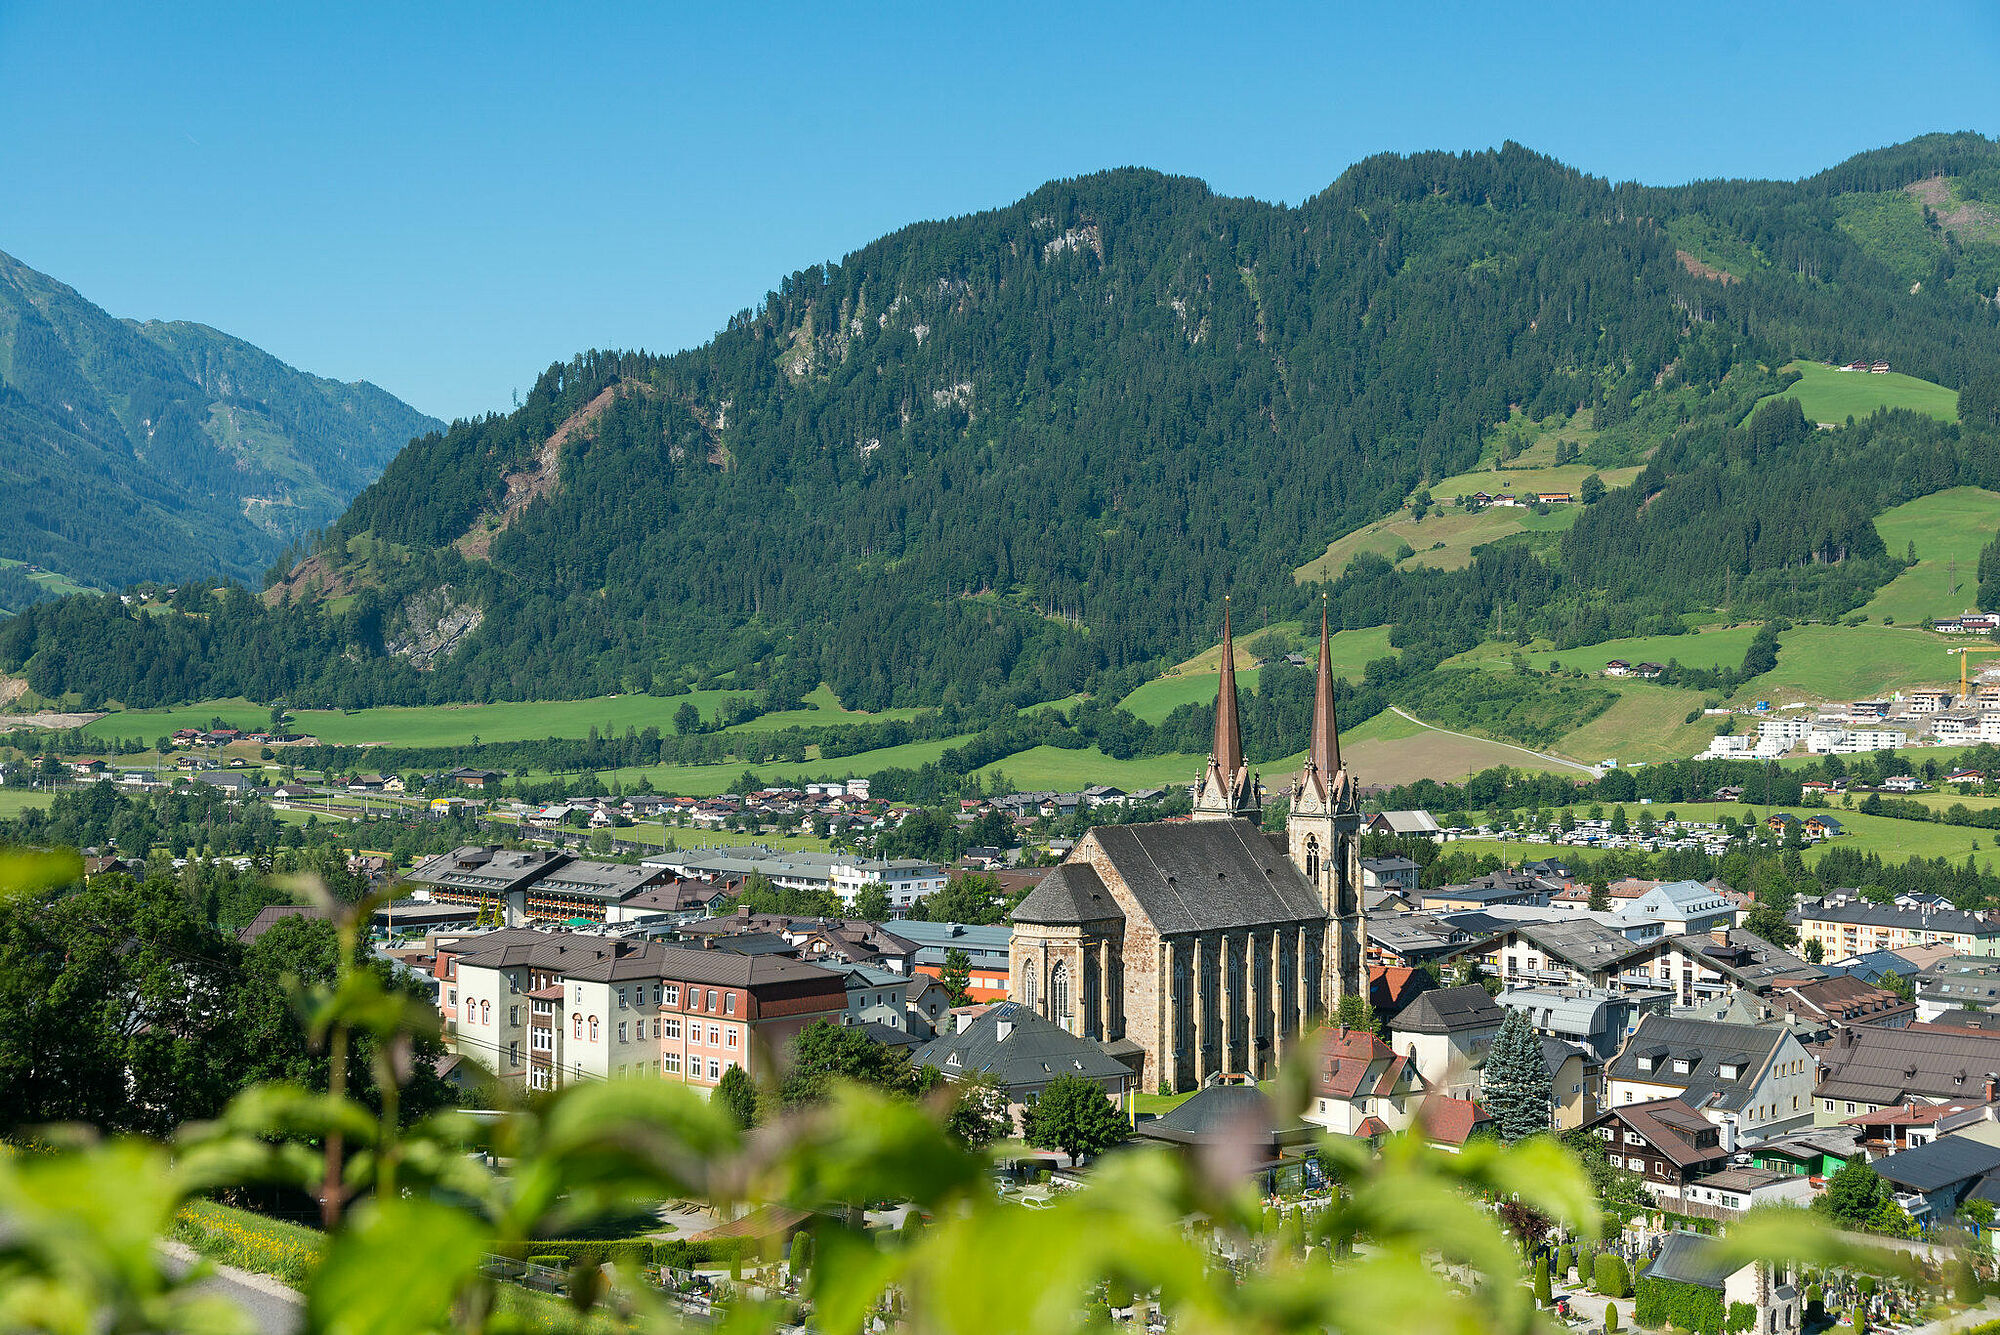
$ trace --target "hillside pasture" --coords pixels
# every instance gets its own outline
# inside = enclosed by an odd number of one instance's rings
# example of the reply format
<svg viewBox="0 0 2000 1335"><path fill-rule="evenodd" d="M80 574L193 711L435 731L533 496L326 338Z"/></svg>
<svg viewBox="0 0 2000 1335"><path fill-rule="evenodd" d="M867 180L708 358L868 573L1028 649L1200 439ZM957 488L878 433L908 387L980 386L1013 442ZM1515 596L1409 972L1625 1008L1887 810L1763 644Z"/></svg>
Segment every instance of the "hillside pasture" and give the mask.
<svg viewBox="0 0 2000 1335"><path fill-rule="evenodd" d="M1601 672L1611 659L1623 659L1629 663L1654 662L1664 664L1673 661L1690 668L1734 668L1740 664L1759 627L1756 623L1710 629L1683 635L1666 635L1620 638L1581 648L1550 652L1546 658L1539 652L1529 654L1532 666L1546 668L1548 659L1559 661L1564 668Z"/></svg>
<svg viewBox="0 0 2000 1335"><path fill-rule="evenodd" d="M1918 563L1884 586L1861 612L1870 621L1912 626L1929 618L1960 614L1976 605L1979 552L2000 530L2000 493L1972 487L1958 487L1890 508L1874 521L1890 555L1902 558L1914 543Z"/></svg>
<svg viewBox="0 0 2000 1335"><path fill-rule="evenodd" d="M1781 634L1777 668L1747 684L1735 694L1736 703L1765 699L1780 703L1803 701L1821 702L1884 697L1900 690L1939 685L1957 676L1958 661L1947 653L1951 638L1911 628L1880 626L1803 625Z"/></svg>
<svg viewBox="0 0 2000 1335"><path fill-rule="evenodd" d="M670 696L628 694L569 701L537 701L370 708L347 711L307 709L292 711L291 729L328 745L469 746L474 737L487 743L587 737L593 727L603 736L622 736L627 728L673 734L675 713L692 702L705 723L713 723L724 704L749 692L707 689ZM209 701L170 710L124 711L106 715L85 728L88 735L107 739L137 738L148 742L183 728L206 728L215 715L234 727L260 729L269 725L269 707L240 699ZM727 731L768 732L791 726L835 725L914 716L916 709L903 709L874 714L845 710L824 684L806 698L806 708L765 715Z"/></svg>
<svg viewBox="0 0 2000 1335"><path fill-rule="evenodd" d="M1955 390L1899 372L1881 373L1845 371L1814 362L1796 360L1783 369L1799 371L1801 379L1778 396L1797 399L1808 421L1841 425L1850 417L1862 419L1883 408L1905 408L1949 422L1957 421L1957 398ZM1865 350L1857 352L1856 357L1867 356Z"/></svg>

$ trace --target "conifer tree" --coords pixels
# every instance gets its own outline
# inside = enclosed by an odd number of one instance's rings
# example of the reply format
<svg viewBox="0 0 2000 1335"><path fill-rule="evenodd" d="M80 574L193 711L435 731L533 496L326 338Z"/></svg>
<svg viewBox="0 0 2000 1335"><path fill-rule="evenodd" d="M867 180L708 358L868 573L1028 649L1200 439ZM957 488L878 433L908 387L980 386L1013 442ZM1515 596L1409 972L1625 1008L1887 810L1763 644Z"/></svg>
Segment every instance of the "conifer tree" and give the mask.
<svg viewBox="0 0 2000 1335"><path fill-rule="evenodd" d="M1523 1010L1508 1013L1488 1054L1483 1079L1482 1101L1495 1120L1501 1139L1510 1142L1550 1130L1552 1114L1552 1084L1540 1043Z"/></svg>

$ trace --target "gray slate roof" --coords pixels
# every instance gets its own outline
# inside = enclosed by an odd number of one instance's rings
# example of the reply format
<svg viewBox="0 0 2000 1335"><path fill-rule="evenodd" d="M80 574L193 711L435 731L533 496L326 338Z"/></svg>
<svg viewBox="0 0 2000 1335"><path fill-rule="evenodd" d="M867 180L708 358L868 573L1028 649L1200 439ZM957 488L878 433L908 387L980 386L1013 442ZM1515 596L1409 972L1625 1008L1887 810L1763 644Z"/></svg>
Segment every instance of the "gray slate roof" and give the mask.
<svg viewBox="0 0 2000 1335"><path fill-rule="evenodd" d="M1094 869L1086 863L1065 863L1051 870L1022 901L1011 914L1014 921L1045 925L1073 925L1108 920L1122 920L1124 915Z"/></svg>
<svg viewBox="0 0 2000 1335"><path fill-rule="evenodd" d="M2000 1034L1957 1031L1917 1024L1897 1029L1866 1025L1844 1027L1817 1052L1825 1072L1814 1096L1856 1101L1885 1106L1914 1095L1931 1099L1982 1098L1985 1075L2000 1072Z"/></svg>
<svg viewBox="0 0 2000 1335"><path fill-rule="evenodd" d="M1677 1231L1667 1235L1662 1243L1661 1252L1645 1273L1649 1277L1673 1280L1720 1291L1735 1268L1723 1262L1721 1249L1710 1239L1696 1233Z"/></svg>
<svg viewBox="0 0 2000 1335"><path fill-rule="evenodd" d="M1139 1123L1138 1134L1145 1138L1193 1145L1247 1141L1286 1144L1308 1141L1317 1133L1301 1120L1283 1128L1276 1126L1272 1101L1254 1085L1215 1085L1204 1089L1155 1120Z"/></svg>
<svg viewBox="0 0 2000 1335"><path fill-rule="evenodd" d="M1870 1166L1886 1181L1915 1192L1928 1193L2000 1168L2000 1147L1963 1136L1947 1135L1920 1147L1877 1159Z"/></svg>
<svg viewBox="0 0 2000 1335"><path fill-rule="evenodd" d="M1488 1028L1497 1028L1505 1021L1507 1013L1478 983L1454 987L1434 989L1421 994L1392 1021L1393 1031L1433 1034L1449 1034Z"/></svg>
<svg viewBox="0 0 2000 1335"><path fill-rule="evenodd" d="M1100 1045L1070 1033L1020 1003L1000 1002L989 1007L960 1033L940 1033L910 1055L912 1066L933 1066L948 1076L987 1071L1008 1089L1044 1084L1065 1073L1095 1080L1130 1077L1130 1069L1106 1053Z"/></svg>
<svg viewBox="0 0 2000 1335"><path fill-rule="evenodd" d="M1757 1026L1648 1015L1608 1067L1607 1077L1681 1088L1680 1098L1692 1108L1713 1107L1728 1110L1740 1108L1750 1097L1754 1083L1788 1033L1783 1027ZM1723 1079L1718 1072L1722 1062L1734 1062L1743 1068L1736 1080ZM1648 1053L1657 1056L1654 1070L1641 1070L1638 1059ZM1691 1058L1691 1070L1683 1075L1674 1070L1675 1059Z"/></svg>
<svg viewBox="0 0 2000 1335"><path fill-rule="evenodd" d="M1327 914L1312 886L1273 841L1247 821L1231 819L1149 823L1096 827L1088 837L1095 840L1126 889L1162 935L1322 920ZM1042 921L1025 917L1017 910L1016 921Z"/></svg>

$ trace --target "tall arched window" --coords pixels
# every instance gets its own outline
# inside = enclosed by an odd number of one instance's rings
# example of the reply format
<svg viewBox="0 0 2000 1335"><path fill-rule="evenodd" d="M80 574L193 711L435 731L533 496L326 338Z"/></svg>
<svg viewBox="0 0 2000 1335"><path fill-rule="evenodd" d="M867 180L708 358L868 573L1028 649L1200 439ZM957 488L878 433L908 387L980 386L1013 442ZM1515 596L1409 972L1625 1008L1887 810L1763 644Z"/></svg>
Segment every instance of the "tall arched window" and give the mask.
<svg viewBox="0 0 2000 1335"><path fill-rule="evenodd" d="M1305 873L1308 880L1316 882L1319 874L1320 862L1320 851L1316 836L1308 836L1306 844L1306 860Z"/></svg>
<svg viewBox="0 0 2000 1335"><path fill-rule="evenodd" d="M1023 983L1024 997L1024 1004L1031 1010L1036 1009L1038 992L1037 985L1037 968L1032 961L1025 966Z"/></svg>
<svg viewBox="0 0 2000 1335"><path fill-rule="evenodd" d="M593 1015L588 1021L589 1033L589 1038L592 1043L598 1041L599 1035L599 1019Z"/></svg>
<svg viewBox="0 0 2000 1335"><path fill-rule="evenodd" d="M1057 961L1051 969L1049 987L1051 1017L1060 1023L1069 1021L1071 1015L1070 1000L1070 981L1065 961Z"/></svg>
<svg viewBox="0 0 2000 1335"><path fill-rule="evenodd" d="M491 1007L490 1002L481 1001L481 1024L491 1025Z"/></svg>
<svg viewBox="0 0 2000 1335"><path fill-rule="evenodd" d="M573 1036L578 1039L582 1039L583 1016L579 1013L573 1016Z"/></svg>

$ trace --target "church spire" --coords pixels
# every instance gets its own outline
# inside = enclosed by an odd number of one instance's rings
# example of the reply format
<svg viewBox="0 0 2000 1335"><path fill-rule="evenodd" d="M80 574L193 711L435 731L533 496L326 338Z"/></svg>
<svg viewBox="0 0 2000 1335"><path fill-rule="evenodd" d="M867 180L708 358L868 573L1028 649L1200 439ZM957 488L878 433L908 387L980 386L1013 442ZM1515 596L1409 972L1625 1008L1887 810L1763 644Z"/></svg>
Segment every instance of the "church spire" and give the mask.
<svg viewBox="0 0 2000 1335"><path fill-rule="evenodd" d="M1243 753L1229 612L1226 600L1222 644L1222 657L1215 711L1214 740L1192 812L1196 819L1245 819L1261 821L1261 810L1256 781L1247 768Z"/></svg>
<svg viewBox="0 0 2000 1335"><path fill-rule="evenodd" d="M1322 626L1309 751L1309 759L1330 784L1341 768L1337 723L1330 657L1330 641L1327 606L1323 595Z"/></svg>
<svg viewBox="0 0 2000 1335"><path fill-rule="evenodd" d="M1243 763L1239 712L1228 601L1226 596L1222 642L1220 675L1215 713L1215 724L1211 755L1223 775L1233 776Z"/></svg>

